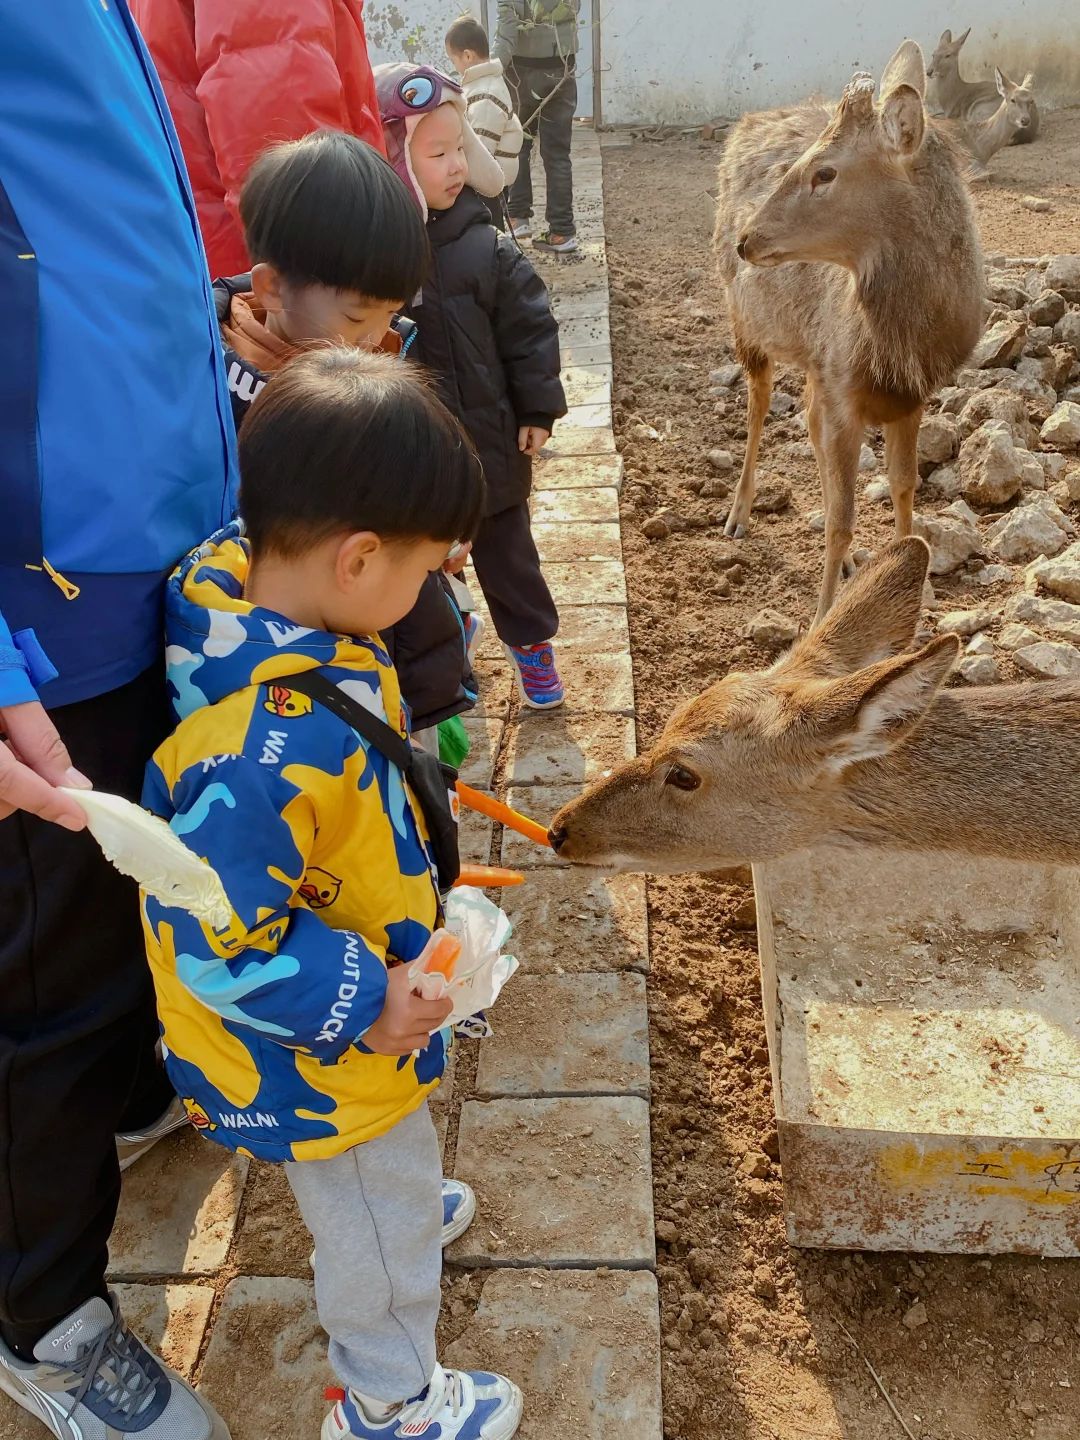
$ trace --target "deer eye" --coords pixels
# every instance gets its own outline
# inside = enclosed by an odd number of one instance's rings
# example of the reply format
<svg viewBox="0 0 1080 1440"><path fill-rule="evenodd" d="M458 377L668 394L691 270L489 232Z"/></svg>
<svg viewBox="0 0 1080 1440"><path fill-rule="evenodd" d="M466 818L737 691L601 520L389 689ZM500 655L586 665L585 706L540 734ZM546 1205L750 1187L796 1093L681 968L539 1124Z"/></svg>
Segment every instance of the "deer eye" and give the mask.
<svg viewBox="0 0 1080 1440"><path fill-rule="evenodd" d="M673 763L669 768L664 780L664 785L670 785L684 791L694 791L701 785L700 777L687 768Z"/></svg>
<svg viewBox="0 0 1080 1440"><path fill-rule="evenodd" d="M814 174L812 178L812 188L815 189L822 185L830 184L836 177L837 172L834 167L824 166L818 169Z"/></svg>

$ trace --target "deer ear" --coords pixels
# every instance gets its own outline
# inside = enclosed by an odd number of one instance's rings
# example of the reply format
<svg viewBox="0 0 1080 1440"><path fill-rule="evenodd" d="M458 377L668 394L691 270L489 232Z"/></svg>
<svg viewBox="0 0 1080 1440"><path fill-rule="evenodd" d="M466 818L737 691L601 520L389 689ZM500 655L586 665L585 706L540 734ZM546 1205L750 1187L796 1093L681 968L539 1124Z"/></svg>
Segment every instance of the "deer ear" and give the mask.
<svg viewBox="0 0 1080 1440"><path fill-rule="evenodd" d="M1007 97L1011 84L1004 75L1000 68L995 67L994 72L996 87L999 94L1003 97Z"/></svg>
<svg viewBox="0 0 1080 1440"><path fill-rule="evenodd" d="M939 43L939 47L951 45L952 41L952 36L951 29L947 29L943 31L938 43Z"/></svg>
<svg viewBox="0 0 1080 1440"><path fill-rule="evenodd" d="M920 651L888 660L835 683L829 695L818 700L819 723L827 743L826 769L835 775L853 764L881 757L906 738L920 722L956 660L962 642L954 635L940 636Z"/></svg>
<svg viewBox="0 0 1080 1440"><path fill-rule="evenodd" d="M925 113L921 94L911 85L903 83L890 91L885 97L881 109L881 127L886 146L901 156L908 157L914 154L922 144L925 131Z"/></svg>
<svg viewBox="0 0 1080 1440"><path fill-rule="evenodd" d="M925 58L920 46L913 39L904 41L888 62L883 73L879 89L882 97L886 96L894 89L902 84L907 84L921 95L925 95L926 79Z"/></svg>
<svg viewBox="0 0 1080 1440"><path fill-rule="evenodd" d="M1027 72L1020 87L1022 89L1029 92L1032 91L1035 85L1035 74L1032 72Z"/></svg>
<svg viewBox="0 0 1080 1440"><path fill-rule="evenodd" d="M969 26L961 36L956 40L955 45L958 50L963 46L971 32L971 27Z"/></svg>
<svg viewBox="0 0 1080 1440"><path fill-rule="evenodd" d="M910 537L885 547L877 560L859 571L828 615L795 645L787 657L778 664L776 673L817 676L822 678L843 676L906 651L912 644L921 612L923 591L930 558L929 546L918 537Z"/></svg>

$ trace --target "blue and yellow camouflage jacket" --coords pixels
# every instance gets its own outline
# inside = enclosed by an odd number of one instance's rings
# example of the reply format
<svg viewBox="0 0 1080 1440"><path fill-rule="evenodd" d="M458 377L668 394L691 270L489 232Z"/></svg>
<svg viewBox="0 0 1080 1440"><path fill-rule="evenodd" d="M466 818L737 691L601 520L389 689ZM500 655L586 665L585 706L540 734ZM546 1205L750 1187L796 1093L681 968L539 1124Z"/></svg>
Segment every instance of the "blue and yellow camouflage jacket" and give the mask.
<svg viewBox="0 0 1080 1440"><path fill-rule="evenodd" d="M359 1040L384 1006L387 961L410 961L420 953L438 917L438 900L421 812L396 769L331 712L274 681L296 671L318 668L378 717L406 730L396 675L378 639L356 639L308 629L242 599L249 549L234 523L187 556L169 580L166 602L167 668L179 726L149 763L142 801L218 871L234 911L232 926L219 932L144 895L144 923L169 1073L197 1128L228 1148L272 1161L329 1157L385 1132L421 1104L442 1073L449 1036L439 1033L418 1056L390 1057L369 1052Z"/></svg>

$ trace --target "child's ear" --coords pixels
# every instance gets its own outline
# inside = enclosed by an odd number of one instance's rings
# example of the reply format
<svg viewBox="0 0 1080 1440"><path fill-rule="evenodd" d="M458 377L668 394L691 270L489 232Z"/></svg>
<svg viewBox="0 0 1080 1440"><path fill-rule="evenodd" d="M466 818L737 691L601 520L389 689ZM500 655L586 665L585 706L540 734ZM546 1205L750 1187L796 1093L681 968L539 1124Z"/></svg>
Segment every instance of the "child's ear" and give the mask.
<svg viewBox="0 0 1080 1440"><path fill-rule="evenodd" d="M285 308L284 289L284 278L274 266L266 262L261 262L253 266L251 273L252 288L259 306L268 313L282 313Z"/></svg>

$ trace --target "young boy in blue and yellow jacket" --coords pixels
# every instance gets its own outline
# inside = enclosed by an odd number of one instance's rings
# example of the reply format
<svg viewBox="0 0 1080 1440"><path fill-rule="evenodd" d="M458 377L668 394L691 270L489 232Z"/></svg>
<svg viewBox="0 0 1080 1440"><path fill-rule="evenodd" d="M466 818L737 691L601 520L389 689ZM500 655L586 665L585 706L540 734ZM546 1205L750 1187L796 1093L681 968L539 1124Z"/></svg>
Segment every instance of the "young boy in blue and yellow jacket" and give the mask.
<svg viewBox="0 0 1080 1440"><path fill-rule="evenodd" d="M146 897L145 922L169 1073L196 1126L214 1142L265 1160L282 1161L316 1245L316 1299L345 1395L326 1418L323 1440L427 1431L452 1440L506 1440L518 1427L521 1393L502 1377L443 1370L434 1359L443 1226L460 1231L475 1203L465 1187L442 1181L440 1155L426 1101L444 1069L447 1001L426 1002L410 990L406 965L420 954L441 914L423 815L398 770L337 715L281 681L313 669L404 735L407 731L397 678L377 633L409 611L426 576L441 565L452 543L472 535L484 501L479 465L462 430L420 381L391 359L333 347L296 358L267 385L245 422L240 443L241 505L248 535L231 525L186 557L170 581L167 596L167 668L180 724L150 765L143 801L220 874L234 912L231 927L218 932Z"/></svg>

